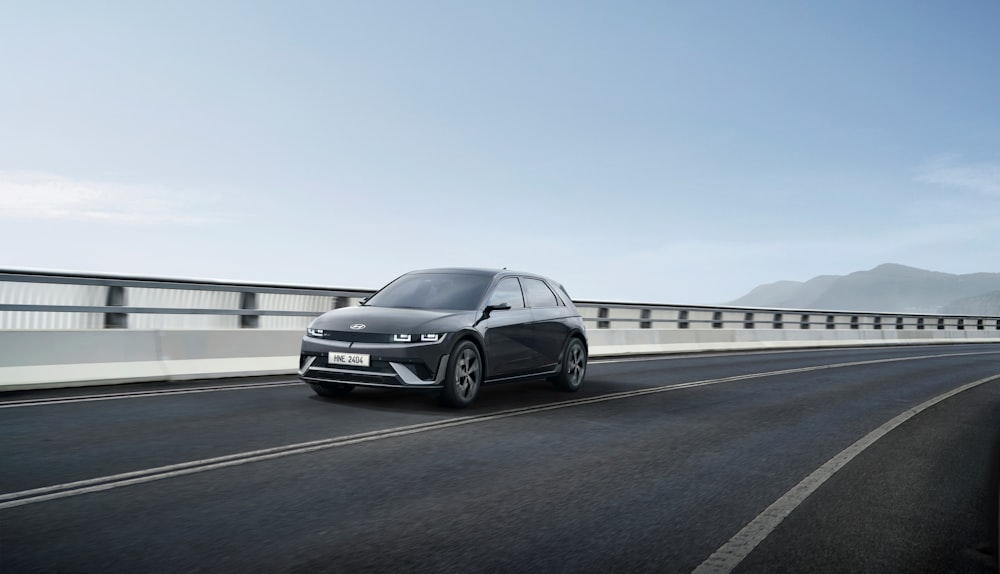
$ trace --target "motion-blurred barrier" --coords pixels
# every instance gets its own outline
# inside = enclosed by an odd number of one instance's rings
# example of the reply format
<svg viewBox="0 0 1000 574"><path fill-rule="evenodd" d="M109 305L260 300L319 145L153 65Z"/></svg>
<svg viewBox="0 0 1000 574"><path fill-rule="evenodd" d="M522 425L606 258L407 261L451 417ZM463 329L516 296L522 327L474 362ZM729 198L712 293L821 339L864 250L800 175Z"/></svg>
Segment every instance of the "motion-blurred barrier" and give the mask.
<svg viewBox="0 0 1000 574"><path fill-rule="evenodd" d="M358 300L371 294L372 290L335 288L257 283L227 283L215 281L142 278L107 275L0 270L0 329L90 329L113 328L142 329L227 329L250 328L282 330L304 330L312 318L330 309L356 304Z"/></svg>
<svg viewBox="0 0 1000 574"><path fill-rule="evenodd" d="M0 270L0 390L129 382L295 373L300 339L310 320L329 309L354 305L373 290L255 283L242 283L13 270ZM1000 342L1000 317L748 308L578 301L577 305L587 321L591 356L601 356L679 352L890 344Z"/></svg>

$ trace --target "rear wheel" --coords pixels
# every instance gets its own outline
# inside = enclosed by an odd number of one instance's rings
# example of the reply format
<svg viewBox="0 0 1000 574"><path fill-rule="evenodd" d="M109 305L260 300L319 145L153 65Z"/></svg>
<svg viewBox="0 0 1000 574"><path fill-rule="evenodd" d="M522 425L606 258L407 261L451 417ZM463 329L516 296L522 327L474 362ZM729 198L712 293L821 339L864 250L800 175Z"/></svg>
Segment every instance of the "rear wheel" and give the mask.
<svg viewBox="0 0 1000 574"><path fill-rule="evenodd" d="M563 357L563 361L558 375L551 380L558 389L572 392L578 390L583 381L586 373L587 361L587 352L583 342L579 339L574 337L569 340Z"/></svg>
<svg viewBox="0 0 1000 574"><path fill-rule="evenodd" d="M318 383L309 383L310 386L316 394L325 397L343 397L352 391L355 387L351 384L333 383L322 384Z"/></svg>
<svg viewBox="0 0 1000 574"><path fill-rule="evenodd" d="M453 407L460 408L468 406L477 395L483 374L483 367L479 351L475 344L467 340L459 343L453 351L449 359L441 397L443 402Z"/></svg>

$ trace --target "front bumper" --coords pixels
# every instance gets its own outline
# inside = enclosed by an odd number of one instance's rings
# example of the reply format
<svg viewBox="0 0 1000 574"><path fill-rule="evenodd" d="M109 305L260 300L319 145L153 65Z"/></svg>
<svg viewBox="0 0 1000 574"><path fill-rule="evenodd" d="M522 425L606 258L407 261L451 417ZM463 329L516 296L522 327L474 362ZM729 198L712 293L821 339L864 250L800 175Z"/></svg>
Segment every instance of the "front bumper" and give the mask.
<svg viewBox="0 0 1000 574"><path fill-rule="evenodd" d="M446 351L449 347L446 341L431 343L401 344L367 343L321 339L305 336L303 340L298 373L300 380L311 383L347 384L370 387L442 389L449 356ZM327 360L330 352L364 354L369 355L369 367L330 365Z"/></svg>

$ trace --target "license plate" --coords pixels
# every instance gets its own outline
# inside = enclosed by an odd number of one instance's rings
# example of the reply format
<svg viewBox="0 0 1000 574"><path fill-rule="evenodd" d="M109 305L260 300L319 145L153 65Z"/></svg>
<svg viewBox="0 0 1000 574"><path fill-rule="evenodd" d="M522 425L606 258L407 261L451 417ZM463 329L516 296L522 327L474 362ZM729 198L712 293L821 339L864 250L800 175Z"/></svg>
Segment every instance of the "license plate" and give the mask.
<svg viewBox="0 0 1000 574"><path fill-rule="evenodd" d="M328 356L328 364L345 365L349 366L370 367L370 356L367 354L342 353L330 352Z"/></svg>

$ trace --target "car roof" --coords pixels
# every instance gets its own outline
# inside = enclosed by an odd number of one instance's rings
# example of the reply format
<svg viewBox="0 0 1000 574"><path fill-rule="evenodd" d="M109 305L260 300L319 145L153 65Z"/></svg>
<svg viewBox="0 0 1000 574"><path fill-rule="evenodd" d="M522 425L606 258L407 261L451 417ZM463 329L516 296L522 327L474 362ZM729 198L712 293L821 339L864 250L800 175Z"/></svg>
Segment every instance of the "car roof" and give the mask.
<svg viewBox="0 0 1000 574"><path fill-rule="evenodd" d="M442 273L463 274L489 276L506 275L522 275L539 277L543 277L537 274L503 269L453 267L451 268L435 268L410 271L407 275L411 274L430 273Z"/></svg>

